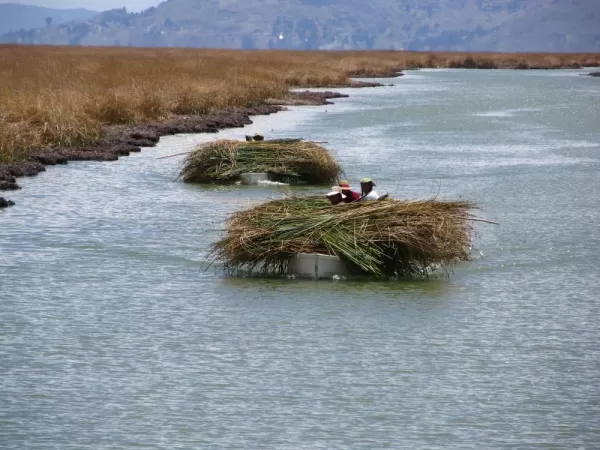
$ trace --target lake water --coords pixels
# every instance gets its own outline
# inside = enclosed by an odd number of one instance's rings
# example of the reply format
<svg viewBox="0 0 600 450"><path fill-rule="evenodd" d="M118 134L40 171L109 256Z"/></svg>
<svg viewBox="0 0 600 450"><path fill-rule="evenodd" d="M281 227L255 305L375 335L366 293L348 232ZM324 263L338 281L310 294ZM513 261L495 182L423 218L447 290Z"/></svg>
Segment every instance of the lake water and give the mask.
<svg viewBox="0 0 600 450"><path fill-rule="evenodd" d="M18 205L0 212L0 447L7 449L482 449L487 448L600 449L600 80L578 75L587 71L502 71L420 70L393 81L394 87L346 90L352 96L325 107L302 107L267 117L257 117L253 125L212 135L165 136L157 147L110 163L79 162L53 168L31 179L20 179L23 190L5 195ZM322 141L340 159L353 186L364 176L375 178L378 190L402 198L465 198L480 204L479 216L500 225L480 225L472 262L458 266L450 277L420 282L383 282L231 278L206 267L206 252L229 214L253 202L284 195L286 187L196 187L173 181L182 157L159 159L216 138L239 137L258 131L270 137L301 137Z"/></svg>

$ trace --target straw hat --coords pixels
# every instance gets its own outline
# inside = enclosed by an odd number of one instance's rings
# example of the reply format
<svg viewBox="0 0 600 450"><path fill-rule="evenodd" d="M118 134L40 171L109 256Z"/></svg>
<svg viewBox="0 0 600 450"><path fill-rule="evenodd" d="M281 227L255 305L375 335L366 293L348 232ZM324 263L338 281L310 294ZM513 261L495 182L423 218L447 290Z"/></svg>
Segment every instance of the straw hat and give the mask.
<svg viewBox="0 0 600 450"><path fill-rule="evenodd" d="M332 189L333 190L325 195L328 197L340 194L342 197L342 199L346 198L346 197L341 191L340 187L338 186L333 186Z"/></svg>
<svg viewBox="0 0 600 450"><path fill-rule="evenodd" d="M374 187L375 185L375 184L371 178L364 178L360 180L360 183L362 184L371 183Z"/></svg>
<svg viewBox="0 0 600 450"><path fill-rule="evenodd" d="M339 183L339 188L341 188L343 190L351 190L351 188L348 181L346 180L341 180Z"/></svg>

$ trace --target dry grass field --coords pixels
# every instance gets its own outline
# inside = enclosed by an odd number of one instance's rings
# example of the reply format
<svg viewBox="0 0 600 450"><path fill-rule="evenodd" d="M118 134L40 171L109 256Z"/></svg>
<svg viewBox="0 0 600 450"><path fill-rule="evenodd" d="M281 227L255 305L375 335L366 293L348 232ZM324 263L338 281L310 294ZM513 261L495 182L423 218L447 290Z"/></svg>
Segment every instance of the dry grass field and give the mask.
<svg viewBox="0 0 600 450"><path fill-rule="evenodd" d="M348 85L350 76L378 76L409 68L434 67L499 68L548 68L594 66L600 65L600 54L497 54L429 53L382 51L364 52L307 52L170 49L24 46L0 45L0 163L23 160L31 148L52 147L74 147L92 144L99 139L104 127L116 124L132 124L164 121L176 115L201 115L228 107L243 107L272 99L282 98L291 87L339 87Z"/></svg>

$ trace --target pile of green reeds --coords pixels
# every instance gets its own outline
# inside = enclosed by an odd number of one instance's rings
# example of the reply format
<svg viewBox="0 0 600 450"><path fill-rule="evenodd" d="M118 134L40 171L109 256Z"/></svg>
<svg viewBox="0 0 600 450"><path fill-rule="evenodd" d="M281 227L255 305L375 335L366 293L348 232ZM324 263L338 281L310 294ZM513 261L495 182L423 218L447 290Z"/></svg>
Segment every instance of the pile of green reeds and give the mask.
<svg viewBox="0 0 600 450"><path fill-rule="evenodd" d="M212 183L233 183L240 180L242 173L268 173L273 181L285 181L291 184L314 184L318 185L335 183L342 172L340 167L326 149L313 142L298 140L293 140L281 140L250 142L245 141L221 140L202 145L188 155L182 167L179 177L185 182Z"/></svg>
<svg viewBox="0 0 600 450"><path fill-rule="evenodd" d="M473 217L470 212L474 205L466 201L440 201L436 200L412 201L387 200L359 202L334 206L321 197L295 197L286 199L270 201L232 215L227 224L226 235L212 246L211 258L223 262L229 272L254 271L283 274L287 273L290 258L299 253L317 253L334 255L340 258L353 273L370 275L380 278L412 278L427 275L430 269L440 267L446 268L451 264L469 259Z"/></svg>

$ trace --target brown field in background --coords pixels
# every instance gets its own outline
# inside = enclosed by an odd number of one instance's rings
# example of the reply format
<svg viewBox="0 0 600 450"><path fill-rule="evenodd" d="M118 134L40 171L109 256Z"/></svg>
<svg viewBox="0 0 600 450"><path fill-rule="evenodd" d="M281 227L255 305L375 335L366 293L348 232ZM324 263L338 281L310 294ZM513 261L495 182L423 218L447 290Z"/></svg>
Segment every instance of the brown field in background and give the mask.
<svg viewBox="0 0 600 450"><path fill-rule="evenodd" d="M385 51L305 51L249 51L225 50L24 46L0 45L0 163L23 160L30 149L45 147L72 147L90 145L100 138L103 128L110 125L160 122L178 115L194 115L205 114L228 107L242 107L284 97L290 88L307 87L341 87L349 84L349 77L390 76L402 69L432 67L479 68L571 68L600 66L600 54L535 54L447 53Z"/></svg>

